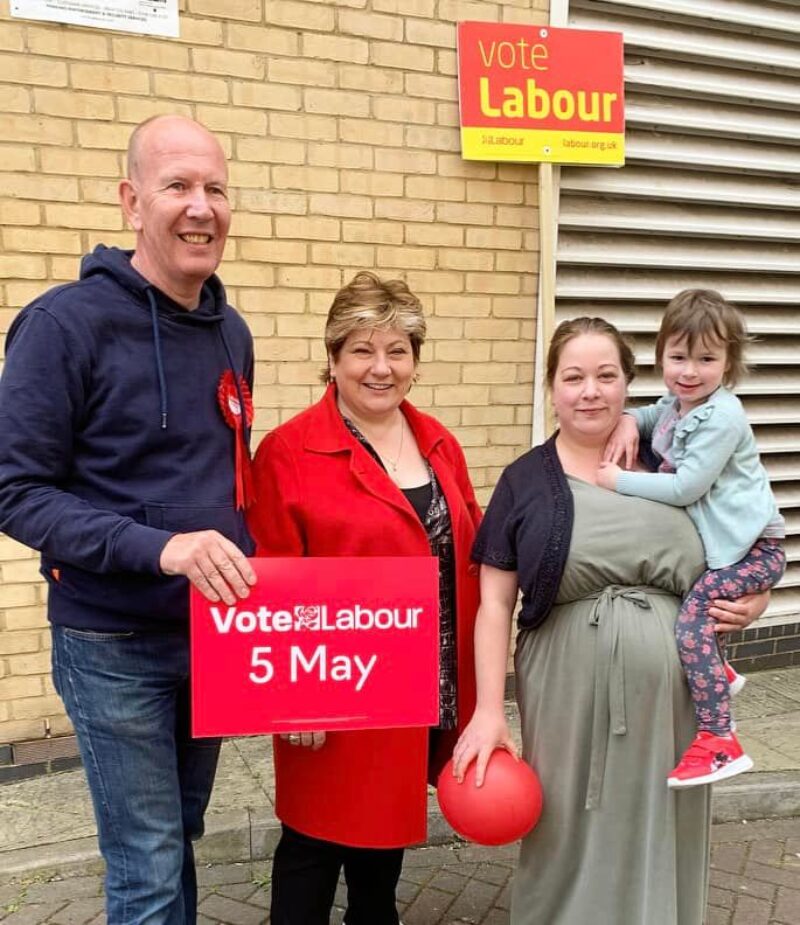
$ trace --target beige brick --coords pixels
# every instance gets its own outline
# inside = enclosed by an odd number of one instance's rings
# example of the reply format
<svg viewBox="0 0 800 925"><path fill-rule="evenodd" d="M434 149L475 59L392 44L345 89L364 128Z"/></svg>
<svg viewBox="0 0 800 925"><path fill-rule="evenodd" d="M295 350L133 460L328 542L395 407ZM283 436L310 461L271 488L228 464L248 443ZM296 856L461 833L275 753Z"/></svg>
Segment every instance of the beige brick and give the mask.
<svg viewBox="0 0 800 925"><path fill-rule="evenodd" d="M405 75L405 92L410 96L457 102L458 96L458 84L450 77L437 76L429 74L410 73Z"/></svg>
<svg viewBox="0 0 800 925"><path fill-rule="evenodd" d="M270 240L246 240L239 243L239 255L241 259L267 262L281 265L291 263L306 264L308 260L308 244Z"/></svg>
<svg viewBox="0 0 800 925"><path fill-rule="evenodd" d="M295 164L305 164L305 144L301 142L270 138L255 139L249 138L236 138L236 156L240 159L246 161L256 161L268 163Z"/></svg>
<svg viewBox="0 0 800 925"><path fill-rule="evenodd" d="M25 47L25 35L22 24L5 21L0 21L0 49L11 51L20 52L24 51ZM6 6L3 15L7 16L7 4Z"/></svg>
<svg viewBox="0 0 800 925"><path fill-rule="evenodd" d="M181 99L205 102L227 103L229 95L227 82L221 78L204 76L197 74L190 74L154 73L153 78L155 95L167 99Z"/></svg>
<svg viewBox="0 0 800 925"><path fill-rule="evenodd" d="M405 70L433 72L434 68L434 52L428 48L416 48L410 49L408 44L396 42L372 42L371 47L371 62L379 67L399 68Z"/></svg>
<svg viewBox="0 0 800 925"><path fill-rule="evenodd" d="M147 94L150 88L149 73L142 69L114 65L91 63L70 63L71 85L76 88L96 91L101 90L118 93L141 94Z"/></svg>
<svg viewBox="0 0 800 925"><path fill-rule="evenodd" d="M460 125L459 116L459 108L457 103L443 102L436 103L436 121L439 126L451 126L455 129Z"/></svg>
<svg viewBox="0 0 800 925"><path fill-rule="evenodd" d="M222 5L219 0L188 0L188 8L191 13L221 18L258 22L262 21L263 9L263 0L226 0Z"/></svg>
<svg viewBox="0 0 800 925"><path fill-rule="evenodd" d="M339 28L341 32L362 36L399 42L403 41L404 33L404 27L402 18L376 14L372 12L340 10L339 15Z"/></svg>
<svg viewBox="0 0 800 925"><path fill-rule="evenodd" d="M509 251L497 253L495 269L499 272L528 273L533 273L536 268L538 260L538 248L535 250L530 250L523 245L523 249L516 252Z"/></svg>
<svg viewBox="0 0 800 925"><path fill-rule="evenodd" d="M341 224L337 219L314 215L309 218L291 218L275 217L275 233L277 238L296 238L314 240L339 240Z"/></svg>
<svg viewBox="0 0 800 925"><path fill-rule="evenodd" d="M46 267L44 258L37 256L29 256L0 254L0 278L19 279L46 279ZM0 587L0 607L13 605L3 603L3 589Z"/></svg>
<svg viewBox="0 0 800 925"><path fill-rule="evenodd" d="M273 233L272 221L270 217L265 215L256 213L252 214L240 211L234 217L231 229L231 237L236 238L254 237L257 238L273 238Z"/></svg>
<svg viewBox="0 0 800 925"><path fill-rule="evenodd" d="M103 180L87 178L83 178L79 180L79 184L81 199L87 202L106 204L113 204L119 208L118 180Z"/></svg>
<svg viewBox="0 0 800 925"><path fill-rule="evenodd" d="M269 180L270 174L269 167L265 164L234 162L229 165L229 184L231 188L252 187L261 188L270 186Z"/></svg>
<svg viewBox="0 0 800 925"><path fill-rule="evenodd" d="M208 47L200 47L192 50L192 67L199 74L219 74L227 77L232 76L263 81L266 73L265 62L263 56L255 54Z"/></svg>
<svg viewBox="0 0 800 925"><path fill-rule="evenodd" d="M72 231L63 231L46 228L33 229L25 228L8 228L3 231L3 242L5 250L26 253L41 253L78 254L82 253L80 234Z"/></svg>
<svg viewBox="0 0 800 925"><path fill-rule="evenodd" d="M204 45L221 45L223 41L223 23L208 19L193 18L182 13L180 20L180 36L179 41L191 46ZM234 27L236 23L228 23L229 30Z"/></svg>
<svg viewBox="0 0 800 925"><path fill-rule="evenodd" d="M62 712L63 708L60 698L52 692L49 696L30 698L15 701L12 706L12 711L16 721L43 719Z"/></svg>
<svg viewBox="0 0 800 925"><path fill-rule="evenodd" d="M17 307L11 312L15 316L17 309L28 304L41 294L47 287L40 282L15 282L8 281L5 286L6 294L6 304Z"/></svg>
<svg viewBox="0 0 800 925"><path fill-rule="evenodd" d="M333 87L337 81L335 71L328 62L297 59L275 59L268 62L268 80L273 83L283 83L310 86Z"/></svg>
<svg viewBox="0 0 800 925"><path fill-rule="evenodd" d="M416 248L404 246L402 247L379 247L377 253L377 266L382 267L388 267L404 269L433 269L436 264L436 254L434 250L429 248Z"/></svg>
<svg viewBox="0 0 800 925"><path fill-rule="evenodd" d="M366 66L346 64L341 64L337 66L339 86L345 89L353 89L363 92L400 94L404 92L404 83L403 74L396 70L378 68L371 64Z"/></svg>
<svg viewBox="0 0 800 925"><path fill-rule="evenodd" d="M321 192L337 192L339 188L339 171L329 168L290 166L274 166L272 170L272 182L275 189L297 189Z"/></svg>
<svg viewBox="0 0 800 925"><path fill-rule="evenodd" d="M440 0L437 9L438 19L456 22L467 20L493 21L501 18L501 6L496 3L488 3L483 0ZM502 12L506 13L503 5Z"/></svg>
<svg viewBox="0 0 800 925"><path fill-rule="evenodd" d="M313 363L305 363L293 362L278 366L278 382L282 385L302 385L315 386L319 383L320 369L319 364Z"/></svg>
<svg viewBox="0 0 800 925"><path fill-rule="evenodd" d="M453 433L462 448L477 446L485 446L488 441L488 429L480 427L470 426L472 427L457 427L453 428Z"/></svg>
<svg viewBox="0 0 800 925"><path fill-rule="evenodd" d="M485 407L464 408L462 418L463 425L498 425L511 424L514 420L514 410L513 406L497 405Z"/></svg>
<svg viewBox="0 0 800 925"><path fill-rule="evenodd" d="M258 354L260 360L272 362L292 362L307 361L309 357L309 341L304 337L274 336L260 343Z"/></svg>
<svg viewBox="0 0 800 925"><path fill-rule="evenodd" d="M243 189L237 191L236 197L239 210L244 209L259 212L303 215L308 212L307 196L303 193L276 192L269 190Z"/></svg>
<svg viewBox="0 0 800 925"><path fill-rule="evenodd" d="M234 105L253 107L268 110L300 111L302 107L302 93L298 88L268 83L234 81L232 85L232 98Z"/></svg>
<svg viewBox="0 0 800 925"><path fill-rule="evenodd" d="M9 631L20 630L25 630L43 627L47 625L44 608L38 604L35 606L26 606L12 607L5 611L3 619L4 629ZM0 594L2 590L0 587Z"/></svg>
<svg viewBox="0 0 800 925"><path fill-rule="evenodd" d="M341 274L338 269L323 267L287 267L278 269L278 284L290 288L327 289L338 289L341 284ZM313 336L319 332L317 319L312 326L310 317L302 316L296 316L307 320L298 322L293 315L294 324L287 326L287 316L281 316L278 320L278 333L293 336ZM301 326L307 324L308 330ZM282 328L281 321L286 322Z"/></svg>
<svg viewBox="0 0 800 925"><path fill-rule="evenodd" d="M465 406L476 405L480 406L487 405L489 401L489 390L487 385L461 385L445 385L437 387L435 391L435 404L445 406Z"/></svg>
<svg viewBox="0 0 800 925"><path fill-rule="evenodd" d="M389 196L402 196L404 192L404 181L400 175L387 173L344 171L341 178L341 187L343 192L376 197Z"/></svg>
<svg viewBox="0 0 800 925"><path fill-rule="evenodd" d="M262 313L266 311L271 316L277 313L301 314L305 307L305 294L301 291L275 288L268 292L252 289L241 289L237 296L236 306L244 311ZM272 325L266 336L274 334L274 318L270 317L267 319Z"/></svg>
<svg viewBox="0 0 800 925"><path fill-rule="evenodd" d="M229 23L227 27L227 44L230 48L247 50L264 53L270 55L283 55L296 56L299 51L299 36L297 32L271 27L245 25L240 23Z"/></svg>
<svg viewBox="0 0 800 925"><path fill-rule="evenodd" d="M107 230L89 230L84 234L85 244L84 252L92 252L97 245L101 244L111 247L117 247L121 249L133 249L135 245L135 240L130 232L114 232ZM75 264L73 276L77 276L79 267Z"/></svg>
<svg viewBox="0 0 800 925"><path fill-rule="evenodd" d="M59 173L57 174L119 177L119 160L117 155L113 153L62 148L46 148L41 148L41 169L46 173Z"/></svg>
<svg viewBox="0 0 800 925"><path fill-rule="evenodd" d="M264 112L252 109L236 108L231 106L217 107L198 105L197 110L197 119L213 132L225 132L263 136L266 132L267 126L267 117Z"/></svg>
<svg viewBox="0 0 800 925"><path fill-rule="evenodd" d="M446 223L476 225L481 227L474 230L485 231L492 226L492 208L488 206L470 205L451 203L438 203L436 208L438 221ZM466 242L468 246L481 246L474 241L470 240L469 233L474 229L467 229Z"/></svg>
<svg viewBox="0 0 800 925"><path fill-rule="evenodd" d="M407 174L436 174L436 156L433 152L411 151L401 148L397 149L379 149L375 151L375 166L377 170L396 172Z"/></svg>
<svg viewBox="0 0 800 925"><path fill-rule="evenodd" d="M461 179L420 176L413 176L406 179L406 193L409 197L414 198L437 200L448 200L463 203L465 195L465 183Z"/></svg>
<svg viewBox="0 0 800 925"><path fill-rule="evenodd" d="M467 293L460 293L456 295L446 295L442 293L436 294L434 300L434 308L436 316L445 317L461 317L486 318L490 316L492 302L489 296L477 296L468 291Z"/></svg>
<svg viewBox="0 0 800 925"><path fill-rule="evenodd" d="M517 365L512 363L486 362L488 363L464 364L463 371L463 381L467 383L512 384L517 381Z"/></svg>
<svg viewBox="0 0 800 925"><path fill-rule="evenodd" d="M308 164L312 166L320 166L344 168L350 170L363 169L367 170L372 169L376 152L372 147L338 143L328 144L308 144Z"/></svg>
<svg viewBox="0 0 800 925"><path fill-rule="evenodd" d="M282 416L282 420L286 420L294 416L298 411L305 410L313 401L313 395L318 391L308 386L276 385L270 388L270 395L273 405L284 408L285 417Z"/></svg>
<svg viewBox="0 0 800 925"><path fill-rule="evenodd" d="M397 245L403 243L403 229L400 224L393 222L363 221L342 221L341 236L343 241L350 242L370 243L379 244L393 244Z"/></svg>
<svg viewBox="0 0 800 925"><path fill-rule="evenodd" d="M4 534L0 534L0 562L7 562L15 560L38 559L38 554L23 544Z"/></svg>
<svg viewBox="0 0 800 925"><path fill-rule="evenodd" d="M275 322L274 318L265 316L263 312L266 304L265 299L266 292L261 289L261 309L259 313L254 315L247 315L246 320L254 337L260 345L258 349L258 355L261 356L261 348L269 339L273 338L275 331ZM270 291L268 294L271 300L274 291Z"/></svg>
<svg viewBox="0 0 800 925"><path fill-rule="evenodd" d="M517 406L515 409L515 420L517 424L524 425L529 428L531 427L533 416L533 409L532 404L528 406ZM531 345L531 353L533 350L533 345Z"/></svg>
<svg viewBox="0 0 800 925"><path fill-rule="evenodd" d="M429 20L422 20L408 19L406 23L406 41L411 44L440 46L446 48L454 48L456 44L456 29L454 24Z"/></svg>
<svg viewBox="0 0 800 925"><path fill-rule="evenodd" d="M369 98L364 93L357 93L341 90L317 89L308 89L303 94L304 104L303 108L306 112L367 118L370 114Z"/></svg>
<svg viewBox="0 0 800 925"><path fill-rule="evenodd" d="M144 67L159 68L168 70L173 69L185 71L189 69L189 54L188 49L177 42L166 39L150 40L130 36L112 38L112 54L114 61Z"/></svg>
<svg viewBox="0 0 800 925"><path fill-rule="evenodd" d="M497 220L497 225L525 228L538 228L538 216L536 208L520 208L510 207L499 205L496 210Z"/></svg>
<svg viewBox="0 0 800 925"><path fill-rule="evenodd" d="M339 36L308 33L302 36L302 52L305 57L364 64L370 59L370 44L364 40ZM380 66L381 62L373 58L373 62Z"/></svg>
<svg viewBox="0 0 800 925"><path fill-rule="evenodd" d="M498 297L493 298L493 316L500 318L534 319L536 314L536 298L530 295ZM533 275L535 268L533 265L529 269Z"/></svg>
<svg viewBox="0 0 800 925"><path fill-rule="evenodd" d="M504 203L510 204L523 203L524 189L521 184L478 181L472 181L467 183L467 197L470 201L479 202L488 202L497 204Z"/></svg>
<svg viewBox="0 0 800 925"><path fill-rule="evenodd" d="M425 201L416 201L405 199L401 200L393 199L380 199L375 202L375 218L381 218L417 222L433 222L435 217L435 207L433 203Z"/></svg>
<svg viewBox="0 0 800 925"><path fill-rule="evenodd" d="M10 114L0 113L0 137L5 142L21 141L26 144L59 144L68 145L72 143L72 126L68 120L48 118L40 115Z"/></svg>
<svg viewBox="0 0 800 925"><path fill-rule="evenodd" d="M461 364L457 363L439 363L429 360L425 360L421 368L420 375L420 381L429 387L437 388L443 385L453 385L461 382Z"/></svg>
<svg viewBox="0 0 800 925"><path fill-rule="evenodd" d="M373 10L378 11L396 13L403 15L417 16L429 19L433 18L435 11L435 0L373 0Z"/></svg>
<svg viewBox="0 0 800 925"><path fill-rule="evenodd" d="M520 278L518 273L509 274L495 273L476 273L472 272L467 274L466 286L469 290L475 292L505 294L515 294L520 292Z"/></svg>
<svg viewBox="0 0 800 925"><path fill-rule="evenodd" d="M516 385L495 385L491 387L491 396L492 402L510 405L519 405L530 406L532 395L532 390L530 385L526 384L520 384Z"/></svg>
<svg viewBox="0 0 800 925"><path fill-rule="evenodd" d="M0 741L10 743L39 738L44 735L45 731L41 720L27 720L25 721L18 721L0 722Z"/></svg>
<svg viewBox="0 0 800 925"><path fill-rule="evenodd" d="M52 736L59 736L71 734L74 731L70 721L66 715L51 715L49 718L49 731Z"/></svg>
<svg viewBox="0 0 800 925"><path fill-rule="evenodd" d="M430 126L423 126L411 125L407 127L406 142L409 147L437 151L460 151L460 139L458 131L453 128L438 128Z"/></svg>
<svg viewBox="0 0 800 925"><path fill-rule="evenodd" d="M309 209L312 214L316 214L346 218L373 218L373 204L371 199L365 196L316 194L309 197Z"/></svg>
<svg viewBox="0 0 800 925"><path fill-rule="evenodd" d="M465 449L465 454L469 468L484 466L505 466L511 463L517 455L516 447L509 447L495 446L493 447L469 447Z"/></svg>
<svg viewBox="0 0 800 925"><path fill-rule="evenodd" d="M107 95L77 92L73 90L48 90L36 88L33 93L35 110L40 113L65 117L84 119L111 120L114 116L114 102L111 96Z"/></svg>
<svg viewBox="0 0 800 925"><path fill-rule="evenodd" d="M340 138L344 141L365 144L398 146L402 144L404 131L404 125L394 124L372 120L361 120L342 118L339 123Z"/></svg>
<svg viewBox="0 0 800 925"><path fill-rule="evenodd" d="M10 661L11 667L10 677L40 675L49 673L51 656L49 651L16 654Z"/></svg>
<svg viewBox="0 0 800 925"><path fill-rule="evenodd" d="M93 122L79 122L77 126L78 140L79 146L86 148L98 148L125 151L131 132L130 126L114 123L109 124Z"/></svg>
<svg viewBox="0 0 800 925"><path fill-rule="evenodd" d="M41 207L36 202L20 202L13 199L0 200L0 225L38 225L41 217L39 211Z"/></svg>
<svg viewBox="0 0 800 925"><path fill-rule="evenodd" d="M414 272L407 274L407 281L410 288L417 293L430 292L436 293L451 292L462 292L464 288L464 275L459 273L440 271L438 272Z"/></svg>
<svg viewBox="0 0 800 925"><path fill-rule="evenodd" d="M491 359L499 364L506 363L528 363L533 364L534 358L533 350L534 344L528 340L521 340L514 342L494 342L491 346Z"/></svg>
<svg viewBox="0 0 800 925"><path fill-rule="evenodd" d="M334 141L337 136L337 128L336 119L331 117L316 115L277 113L271 113L269 120L269 129L272 136L286 137L307 139L315 141Z"/></svg>
<svg viewBox="0 0 800 925"><path fill-rule="evenodd" d="M518 339L520 330L519 324L516 320L504 319L484 319L482 320L470 320L465 323L465 337L472 339L507 340Z"/></svg>
<svg viewBox="0 0 800 925"><path fill-rule="evenodd" d="M7 112L29 113L32 109L32 101L30 92L28 87L9 85L7 86L0 86L0 111Z"/></svg>
<svg viewBox="0 0 800 925"><path fill-rule="evenodd" d="M34 148L17 145L3 145L0 149L0 162L8 171L30 172L36 170L36 158Z"/></svg>
<svg viewBox="0 0 800 925"><path fill-rule="evenodd" d="M42 694L43 688L41 677L19 676L10 676L0 680L0 701L15 701L23 698L34 697Z"/></svg>
<svg viewBox="0 0 800 925"><path fill-rule="evenodd" d="M448 247L459 247L463 245L464 235L464 229L457 226L449 226L441 224L418 224L408 223L406 227L406 239L409 244Z"/></svg>
<svg viewBox="0 0 800 925"><path fill-rule="evenodd" d="M484 250L471 250L461 248L457 249L444 249L439 252L439 265L444 269L450 269L466 271L479 271L490 272L495 269L495 255L492 251Z"/></svg>
<svg viewBox="0 0 800 925"><path fill-rule="evenodd" d="M0 71L4 82L32 85L57 86L63 87L67 85L68 79L67 67L64 62L56 61L49 58L30 55L8 54L0 54Z"/></svg>
<svg viewBox="0 0 800 925"><path fill-rule="evenodd" d="M31 631L18 631L14 632L4 632L0 633L0 655L5 656L15 656L21 653L34 653L38 652L43 648L41 632Z"/></svg>
<svg viewBox="0 0 800 925"><path fill-rule="evenodd" d="M275 269L268 265L253 263L227 263L220 267L219 274L228 286L255 286L270 287L274 285L275 277Z"/></svg>
<svg viewBox="0 0 800 925"><path fill-rule="evenodd" d="M373 113L376 119L392 122L400 122L410 124L432 124L436 122L436 105L432 101L400 97L398 98L386 97L373 99Z"/></svg>
<svg viewBox="0 0 800 925"><path fill-rule="evenodd" d="M547 25L549 20L547 11L541 7L532 11L524 8L509 8L504 11L504 22L513 23L519 23L525 25L537 25L535 24ZM536 4L534 0L534 8Z"/></svg>
<svg viewBox="0 0 800 925"><path fill-rule="evenodd" d="M53 256L50 260L51 277L57 281L72 281L78 277L79 269L79 260L75 257L65 257ZM109 232L103 232L104 239L108 236Z"/></svg>
<svg viewBox="0 0 800 925"><path fill-rule="evenodd" d="M333 4L325 5L320 5L292 0L271 0L265 6L266 22L279 26L297 28L301 30L324 31L330 31L334 29L336 11Z"/></svg>
<svg viewBox="0 0 800 925"><path fill-rule="evenodd" d="M490 180L496 176L496 165L491 163L462 160L460 154L440 153L435 155L437 164L436 172L442 176L451 177L463 177L469 179L477 178Z"/></svg>
<svg viewBox="0 0 800 925"><path fill-rule="evenodd" d="M538 231L523 231L523 245L526 250L538 253L540 245L540 236Z"/></svg>
<svg viewBox="0 0 800 925"><path fill-rule="evenodd" d="M192 117L194 112L189 104L178 103L173 100L167 102L159 99L128 97L123 96L116 99L119 121L137 124L152 116L166 114L177 114Z"/></svg>
<svg viewBox="0 0 800 925"><path fill-rule="evenodd" d="M370 267L375 266L375 251L373 247L362 244L332 243L317 243L311 245L311 263L316 264L330 264L335 266Z"/></svg>

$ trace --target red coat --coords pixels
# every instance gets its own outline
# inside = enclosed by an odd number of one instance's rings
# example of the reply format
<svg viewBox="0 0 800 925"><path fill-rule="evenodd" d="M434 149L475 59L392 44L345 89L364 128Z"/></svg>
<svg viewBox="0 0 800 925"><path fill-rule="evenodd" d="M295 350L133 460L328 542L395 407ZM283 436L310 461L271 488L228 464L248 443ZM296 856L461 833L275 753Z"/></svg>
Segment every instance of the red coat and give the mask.
<svg viewBox="0 0 800 925"><path fill-rule="evenodd" d="M336 407L335 388L331 385L321 401L267 435L254 458L257 500L250 513L250 526L261 556L430 556L430 549L424 527L401 491L346 428ZM276 814L288 826L312 836L356 847L400 847L426 839L426 786L429 771L434 776L450 755L458 732L445 735L429 767L427 728L406 728L332 733L318 752L275 738ZM401 407L422 455L431 463L447 501L452 521L456 567L458 718L461 728L471 718L475 703L473 628L478 602L477 568L468 560L480 514L459 443L440 423L404 402Z"/></svg>

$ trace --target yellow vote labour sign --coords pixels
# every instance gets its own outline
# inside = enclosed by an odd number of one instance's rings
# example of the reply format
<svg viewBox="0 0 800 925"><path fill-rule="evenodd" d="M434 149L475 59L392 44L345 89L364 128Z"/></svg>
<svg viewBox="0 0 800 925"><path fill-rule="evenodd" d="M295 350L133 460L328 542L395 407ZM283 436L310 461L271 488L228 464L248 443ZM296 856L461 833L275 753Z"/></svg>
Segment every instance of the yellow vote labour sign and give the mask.
<svg viewBox="0 0 800 925"><path fill-rule="evenodd" d="M623 37L621 33L482 22L463 22L458 25L459 87L462 157L474 160L583 164L624 165Z"/></svg>

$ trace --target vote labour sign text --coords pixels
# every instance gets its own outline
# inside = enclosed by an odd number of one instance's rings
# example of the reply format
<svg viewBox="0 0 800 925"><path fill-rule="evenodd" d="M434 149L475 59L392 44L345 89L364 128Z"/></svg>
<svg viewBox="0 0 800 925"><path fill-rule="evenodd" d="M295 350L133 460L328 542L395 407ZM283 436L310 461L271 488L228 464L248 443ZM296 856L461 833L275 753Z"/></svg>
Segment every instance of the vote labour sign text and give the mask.
<svg viewBox="0 0 800 925"><path fill-rule="evenodd" d="M621 33L486 22L463 22L458 25L459 90L462 154L465 159L501 161L620 165L624 164L623 38Z"/></svg>
<svg viewBox="0 0 800 925"><path fill-rule="evenodd" d="M240 735L282 732L436 725L438 721L439 669L438 560L432 557L338 558L262 558L250 560L258 579L248 598L231 605L210 602L191 589L192 725L194 736Z"/></svg>

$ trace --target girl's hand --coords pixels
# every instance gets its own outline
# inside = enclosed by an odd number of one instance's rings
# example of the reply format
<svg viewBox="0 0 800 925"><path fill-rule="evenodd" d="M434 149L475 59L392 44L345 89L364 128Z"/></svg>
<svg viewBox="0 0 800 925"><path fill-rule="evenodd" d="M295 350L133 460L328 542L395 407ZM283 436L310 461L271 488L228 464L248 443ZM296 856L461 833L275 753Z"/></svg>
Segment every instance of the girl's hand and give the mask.
<svg viewBox="0 0 800 925"><path fill-rule="evenodd" d="M489 712L476 709L470 722L460 737L453 751L453 775L458 779L459 783L463 782L465 772L473 759L477 759L475 783L478 788L483 785L486 767L492 752L499 747L506 749L515 759L519 758L516 746L513 741L503 712Z"/></svg>
<svg viewBox="0 0 800 925"><path fill-rule="evenodd" d="M596 479L599 486L612 491L616 491L616 484L618 476L622 470L618 465L610 462L602 462L597 471Z"/></svg>
<svg viewBox="0 0 800 925"><path fill-rule="evenodd" d="M632 415L623 413L608 439L604 452L603 461L618 464L622 461L625 469L629 470L633 468L638 458L639 442L639 432L636 420Z"/></svg>
<svg viewBox="0 0 800 925"><path fill-rule="evenodd" d="M301 733L288 733L280 734L280 738L292 745L305 747L309 747L314 751L320 749L324 744L326 740L326 732L303 732Z"/></svg>
<svg viewBox="0 0 800 925"><path fill-rule="evenodd" d="M709 615L717 621L714 628L717 633L724 633L743 630L764 613L769 603L771 595L770 591L746 595L734 600L715 600L708 610Z"/></svg>

